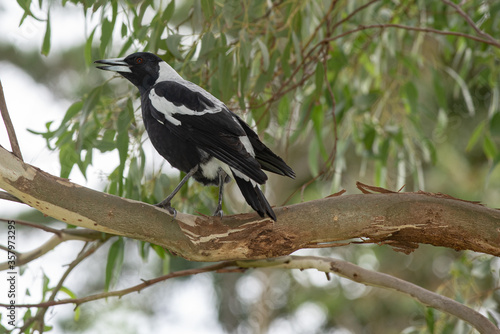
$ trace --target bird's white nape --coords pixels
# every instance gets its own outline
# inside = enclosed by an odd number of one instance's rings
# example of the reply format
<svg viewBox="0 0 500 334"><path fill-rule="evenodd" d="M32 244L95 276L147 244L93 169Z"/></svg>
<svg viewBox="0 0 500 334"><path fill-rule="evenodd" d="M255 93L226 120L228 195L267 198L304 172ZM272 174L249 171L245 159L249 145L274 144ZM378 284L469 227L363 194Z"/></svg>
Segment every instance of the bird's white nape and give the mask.
<svg viewBox="0 0 500 334"><path fill-rule="evenodd" d="M184 80L169 64L163 61L162 61L158 63L159 67L159 76L155 83L156 84L163 81L175 81Z"/></svg>

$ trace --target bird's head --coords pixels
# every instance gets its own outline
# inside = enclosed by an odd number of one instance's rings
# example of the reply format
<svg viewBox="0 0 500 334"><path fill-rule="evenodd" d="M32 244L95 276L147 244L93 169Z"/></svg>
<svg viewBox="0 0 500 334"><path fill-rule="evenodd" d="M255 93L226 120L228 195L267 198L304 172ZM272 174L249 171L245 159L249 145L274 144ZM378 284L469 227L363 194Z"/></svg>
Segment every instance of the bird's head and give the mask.
<svg viewBox="0 0 500 334"><path fill-rule="evenodd" d="M104 65L96 67L103 70L113 71L118 73L127 79L133 84L138 87L141 92L145 91L152 87L159 79L164 80L174 80L180 78L176 71L159 57L154 54L147 52L136 52L124 58L118 58L98 60L95 63Z"/></svg>

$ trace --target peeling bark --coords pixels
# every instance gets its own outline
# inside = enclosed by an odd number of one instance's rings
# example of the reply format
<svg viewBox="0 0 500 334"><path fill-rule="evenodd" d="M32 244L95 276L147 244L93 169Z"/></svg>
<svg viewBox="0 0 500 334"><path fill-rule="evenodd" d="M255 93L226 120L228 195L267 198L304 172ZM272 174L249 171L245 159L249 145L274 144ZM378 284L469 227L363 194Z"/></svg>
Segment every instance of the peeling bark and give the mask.
<svg viewBox="0 0 500 334"><path fill-rule="evenodd" d="M241 259L260 259L286 255L298 249L308 247L329 247L360 237L365 242L390 244L396 250L409 253L423 243L460 250L470 250L500 256L500 211L446 196L426 193L397 193L363 194L336 196L304 203L276 208L277 222L251 214L231 215L223 218L191 215L179 213L175 219L166 211L145 203L122 198L93 190L49 174L23 162L0 146L0 188L45 214L59 220L82 227L150 242L164 247L190 260L203 261L215 261Z"/></svg>

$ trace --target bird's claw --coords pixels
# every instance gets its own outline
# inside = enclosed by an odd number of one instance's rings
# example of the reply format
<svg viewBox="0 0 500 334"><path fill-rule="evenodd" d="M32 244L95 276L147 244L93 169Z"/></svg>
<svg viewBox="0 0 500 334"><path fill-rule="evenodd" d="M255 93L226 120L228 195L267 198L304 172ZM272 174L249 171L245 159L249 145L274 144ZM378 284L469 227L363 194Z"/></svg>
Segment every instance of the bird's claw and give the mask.
<svg viewBox="0 0 500 334"><path fill-rule="evenodd" d="M175 218L176 218L177 213L176 209L170 206L166 208L171 215Z"/></svg>
<svg viewBox="0 0 500 334"><path fill-rule="evenodd" d="M171 206L170 203L171 202L164 203L162 202L154 205L156 206L163 209L167 210L174 218L176 217L177 213L176 209Z"/></svg>
<svg viewBox="0 0 500 334"><path fill-rule="evenodd" d="M223 216L223 210L221 209L217 209L214 214L213 216L215 217L216 216L222 218Z"/></svg>

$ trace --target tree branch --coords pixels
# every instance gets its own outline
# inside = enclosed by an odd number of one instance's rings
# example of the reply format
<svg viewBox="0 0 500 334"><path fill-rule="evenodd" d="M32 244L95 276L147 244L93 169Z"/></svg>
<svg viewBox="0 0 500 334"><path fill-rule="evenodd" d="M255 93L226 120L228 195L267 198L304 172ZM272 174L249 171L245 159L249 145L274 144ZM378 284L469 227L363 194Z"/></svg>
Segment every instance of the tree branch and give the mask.
<svg viewBox="0 0 500 334"><path fill-rule="evenodd" d="M402 193L362 194L331 197L299 204L275 208L278 221L258 217L256 213L219 217L197 216L180 213L174 218L166 211L151 205L99 192L51 175L23 162L8 151L0 147L0 187L41 212L64 222L98 231L129 237L162 246L188 259L198 261L216 261L240 259L259 259L287 255L300 248L319 245L328 246L335 242L348 241L354 238L363 238L365 242L388 244L397 250L409 253L423 243L460 250L470 250L500 256L500 211L472 203L428 193Z"/></svg>
<svg viewBox="0 0 500 334"><path fill-rule="evenodd" d="M85 259L94 253L99 247L103 245L104 241L100 240L95 242L89 247L87 249L87 243L83 246L76 259L70 263L68 267L64 273L56 286L52 289L52 293L47 302L54 302L56 296L63 286L64 282L73 269L78 265ZM39 307L37 311L36 315L26 320L20 330L21 334L26 329L30 327L32 323L36 322L38 326L36 326L41 333L44 326L45 316L48 309L48 305L47 307Z"/></svg>
<svg viewBox="0 0 500 334"><path fill-rule="evenodd" d="M52 250L60 244L66 241L74 240L87 241L99 240L106 241L111 235L104 235L100 232L86 229L79 229L77 230L61 230L59 234L54 235L50 239L40 246L28 252L16 254L16 266L20 266L28 263L44 255L48 252ZM8 262L0 263L0 271L7 270L9 266Z"/></svg>
<svg viewBox="0 0 500 334"><path fill-rule="evenodd" d="M10 221L15 221L16 224L30 227L40 229L46 232L53 233L59 235L61 235L61 230L50 227L42 224L25 221L21 220L0 218L0 222L4 222L7 223Z"/></svg>
<svg viewBox="0 0 500 334"><path fill-rule="evenodd" d="M482 333L500 333L499 329L485 317L478 312L445 296L440 295L416 285L387 274L371 271L345 261L330 258L306 256L286 256L280 258L252 261L227 261L201 268L178 271L149 280L144 280L142 283L126 289L96 294L81 298L56 300L52 297L50 301L34 304L16 304L16 307L37 307L46 308L52 306L66 304L74 304L78 306L87 302L110 297L120 297L135 292L139 292L156 283L172 278L192 275L207 272L213 272L241 270L241 268L261 268L306 269L317 269L328 274L333 273L361 284L397 291L410 297L425 305L450 314L467 322ZM0 304L0 307L8 307L10 304Z"/></svg>
<svg viewBox="0 0 500 334"><path fill-rule="evenodd" d="M78 306L84 303L110 297L118 297L120 298L125 295L135 292L139 292L148 287L153 285L153 284L167 280L171 278L189 276L201 273L216 271L235 266L235 261L227 261L207 266L201 268L191 269L178 271L149 280L143 280L143 283L125 289L95 294L85 297L73 299L52 300L50 301L33 304L16 304L15 307L40 307L44 308L58 305L69 304L74 304ZM0 303L0 307L7 307L11 304L6 304Z"/></svg>
<svg viewBox="0 0 500 334"><path fill-rule="evenodd" d="M330 38L327 38L317 44L313 48L319 47L323 43L326 41L330 42L341 38L360 31L371 29L375 29L396 28L406 30L422 32L451 36L462 37L473 40L500 48L500 42L492 38L488 38L486 39L472 35L464 33L451 31L445 31L429 28L410 26L398 24L373 24L371 25L360 25L356 28Z"/></svg>
<svg viewBox="0 0 500 334"><path fill-rule="evenodd" d="M456 4L451 1L447 0L442 0L442 2L449 6L453 8L457 11L459 15L463 17L466 21L474 30L478 35L482 36L487 39L494 43L498 46L498 44L497 40L490 35L481 30L474 22L471 17L462 10L459 5Z"/></svg>
<svg viewBox="0 0 500 334"><path fill-rule="evenodd" d="M333 273L359 283L371 286L379 287L400 292L412 298L425 305L447 313L466 321L482 333L500 333L500 329L498 328L485 317L478 312L470 308L447 297L440 295L408 282L386 274L368 270L342 260L319 257L286 256L281 258L258 261L237 261L238 266L245 268L251 268L267 266L267 267L293 269L309 269L313 268L326 273Z"/></svg>
<svg viewBox="0 0 500 334"><path fill-rule="evenodd" d="M309 78L313 73L305 74L298 84L291 85L297 73L301 70L305 70L308 64L318 62L314 56L314 51L326 42L331 42L360 31L371 29L375 29L396 28L406 30L445 35L467 38L478 42L485 43L500 48L500 42L488 34L480 30L466 13L462 11L460 7L450 1L441 0L446 4L454 8L480 36L484 38L460 32L446 31L430 28L409 26L400 24L387 23L385 24L360 25L356 28L332 37L325 38L310 48L307 54L303 55L300 63L295 68L289 77L280 86L278 90L267 100L255 106L257 108L267 104L269 109L272 102L276 101L282 96L295 88ZM346 17L332 25L331 32L338 27L349 20L358 13L380 0L372 0L367 3L357 8ZM314 36L313 34L311 39L307 41L306 46L308 46ZM305 46L301 51L305 53Z"/></svg>
<svg viewBox="0 0 500 334"><path fill-rule="evenodd" d="M2 191L0 191L0 199L7 200L15 202L21 203L25 204L23 202L14 196L6 192Z"/></svg>
<svg viewBox="0 0 500 334"><path fill-rule="evenodd" d="M22 155L16 135L15 130L10 117L7 107L3 90L3 86L0 80L0 110L9 138L11 147L13 152L19 159L23 160Z"/></svg>

